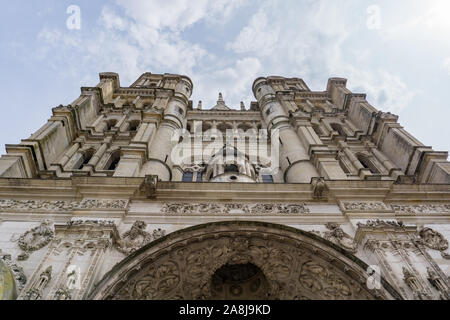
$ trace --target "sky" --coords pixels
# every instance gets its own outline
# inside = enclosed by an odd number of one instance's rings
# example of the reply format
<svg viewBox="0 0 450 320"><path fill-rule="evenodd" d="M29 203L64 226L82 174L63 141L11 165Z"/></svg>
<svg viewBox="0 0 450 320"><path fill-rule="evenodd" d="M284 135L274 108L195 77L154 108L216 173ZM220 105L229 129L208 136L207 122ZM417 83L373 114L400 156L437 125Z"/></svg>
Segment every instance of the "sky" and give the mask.
<svg viewBox="0 0 450 320"><path fill-rule="evenodd" d="M450 0L370 0L95 0L42 0L36 1L16 0L2 3L0 14L0 153L5 154L4 145L18 143L40 128L51 116L51 108L72 103L80 94L80 87L98 85L100 72L117 72L122 86L128 86L144 72L185 74L194 81L193 103L195 107L201 99L205 110L214 106L219 92L223 93L227 106L238 109L241 100L248 107L253 100L252 83L257 77L273 75L302 78L313 91L324 91L329 77L348 78L348 88L355 93L366 93L369 103L378 109L399 115L401 125L424 144L440 151L450 151L450 11Z"/></svg>

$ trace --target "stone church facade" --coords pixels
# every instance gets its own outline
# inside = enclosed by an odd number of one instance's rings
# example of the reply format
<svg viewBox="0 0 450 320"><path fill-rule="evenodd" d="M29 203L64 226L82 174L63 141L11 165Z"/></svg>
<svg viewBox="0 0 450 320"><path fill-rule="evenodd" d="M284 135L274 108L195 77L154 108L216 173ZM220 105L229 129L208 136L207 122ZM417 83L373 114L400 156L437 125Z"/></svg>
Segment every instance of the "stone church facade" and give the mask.
<svg viewBox="0 0 450 320"><path fill-rule="evenodd" d="M0 158L0 299L38 300L129 299L399 299L448 300L450 296L450 165L447 152L438 152L418 141L399 124L397 116L379 111L369 104L364 95L349 92L345 79L331 78L324 92L312 92L303 80L296 78L271 77L255 79L252 90L256 99L250 106L228 107L222 94L213 109L204 109L201 102L195 107L190 99L194 86L188 76L145 73L129 87L121 87L117 73L102 73L97 87L82 87L80 96L71 105L55 107L51 119L29 138L16 145L6 145L7 154Z"/></svg>

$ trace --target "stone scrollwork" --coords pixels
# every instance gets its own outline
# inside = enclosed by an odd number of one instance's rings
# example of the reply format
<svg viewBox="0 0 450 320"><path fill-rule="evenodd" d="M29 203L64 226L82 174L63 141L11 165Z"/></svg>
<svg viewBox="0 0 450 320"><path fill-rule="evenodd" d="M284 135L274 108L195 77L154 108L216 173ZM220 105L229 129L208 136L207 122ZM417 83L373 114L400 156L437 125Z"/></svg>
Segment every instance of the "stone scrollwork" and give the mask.
<svg viewBox="0 0 450 320"><path fill-rule="evenodd" d="M10 269L11 270L16 281L17 287L19 291L22 290L25 285L27 281L27 277L24 273L23 268L18 265L12 261L11 255L9 254L3 253L0 249L0 260L4 262Z"/></svg>
<svg viewBox="0 0 450 320"><path fill-rule="evenodd" d="M450 205L431 204L419 205L404 205L392 204L391 206L395 212L405 214L418 214L439 213L450 213Z"/></svg>
<svg viewBox="0 0 450 320"><path fill-rule="evenodd" d="M18 256L18 260L27 260L30 253L41 249L50 243L50 242L54 237L53 222L50 220L44 220L40 225L26 232L19 237L18 242L19 247L23 250L23 253Z"/></svg>
<svg viewBox="0 0 450 320"><path fill-rule="evenodd" d="M22 200L0 199L0 211L39 211L62 212L69 212L74 210L95 209L124 210L128 205L128 200L113 200L85 199L80 202L76 201L57 201L35 200Z"/></svg>
<svg viewBox="0 0 450 320"><path fill-rule="evenodd" d="M255 228L245 229L236 222L227 231L220 225L208 225L207 230L203 232L192 228L193 235L179 234L169 242L160 242L148 248L145 252L141 250L127 266L120 266L99 284L89 296L93 299L131 300L155 299L160 300L186 299L191 300L201 300L221 297L221 276L226 273L223 269L238 270L232 274L241 281L249 281L249 286L239 286L240 282L229 286L228 294L235 296L241 294L244 288L258 290L258 297L270 299L341 299L346 300L384 298L388 291L371 292L366 286L365 270L360 270L354 265L350 266L352 260L339 260L321 250L317 251L308 245L304 246L289 237L284 237L271 231L266 234L260 230L262 224ZM262 281L261 285L255 285L252 280ZM249 273L258 277L248 278ZM333 263L337 259L344 264ZM248 266L242 270L238 266ZM304 236L310 237L306 232Z"/></svg>
<svg viewBox="0 0 450 320"><path fill-rule="evenodd" d="M405 226L403 222L401 221L389 221L377 219L375 220L370 220L368 221L364 224L360 222L357 223L357 226L360 227L379 228L404 228Z"/></svg>
<svg viewBox="0 0 450 320"><path fill-rule="evenodd" d="M160 212L164 214L181 215L217 215L240 214L269 215L273 214L280 215L307 214L311 212L310 211L306 204L259 204L237 203L230 204L214 203L165 203Z"/></svg>
<svg viewBox="0 0 450 320"><path fill-rule="evenodd" d="M142 221L136 221L133 225L130 230L124 233L121 239L117 241L117 249L124 254L128 255L144 246L152 241L152 235L145 231L147 224Z"/></svg>
<svg viewBox="0 0 450 320"><path fill-rule="evenodd" d="M442 256L446 259L450 259L450 255L449 254L445 252L449 248L449 244L448 242L442 234L430 228L423 228L418 233L422 243L427 247L434 250L440 251Z"/></svg>
<svg viewBox="0 0 450 320"><path fill-rule="evenodd" d="M336 223L327 223L326 226L329 231L325 232L324 234L324 238L336 244L353 253L356 253L357 249L357 245L353 238L351 236L344 232L342 228Z"/></svg>
<svg viewBox="0 0 450 320"><path fill-rule="evenodd" d="M351 201L341 201L341 206L344 212L381 212L392 211L387 205L382 202L370 201L361 201L357 202Z"/></svg>
<svg viewBox="0 0 450 320"><path fill-rule="evenodd" d="M166 233L165 230L160 229L156 229L151 233L145 231L147 224L143 221L136 221L133 225L130 230L124 233L121 239L117 241L117 249L124 254L128 255L141 248L151 242L165 236Z"/></svg>

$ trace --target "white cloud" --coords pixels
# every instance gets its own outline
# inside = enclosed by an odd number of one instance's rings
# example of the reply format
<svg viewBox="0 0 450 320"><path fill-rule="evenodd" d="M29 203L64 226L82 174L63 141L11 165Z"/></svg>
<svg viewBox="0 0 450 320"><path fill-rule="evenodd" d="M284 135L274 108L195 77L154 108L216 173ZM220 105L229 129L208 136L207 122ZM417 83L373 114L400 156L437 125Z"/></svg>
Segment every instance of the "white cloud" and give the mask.
<svg viewBox="0 0 450 320"><path fill-rule="evenodd" d="M359 68L354 67L356 60L361 65L368 64L372 57L369 50L351 50L352 44L348 40L355 23L358 11L354 4L347 2L309 1L299 6L297 2L288 0L281 3L268 0L250 20L235 39L227 44L227 48L238 54L259 57L266 72L276 75L301 77L310 82L310 87L317 87L324 88L326 84L325 77L338 76L347 77L353 88L360 89L368 94L368 99L378 108L388 111L399 112L408 105L414 95L399 77L383 69L377 70L369 67ZM296 5L296 10L288 10ZM365 8L360 9L365 13ZM351 12L355 12L353 17Z"/></svg>
<svg viewBox="0 0 450 320"><path fill-rule="evenodd" d="M230 108L239 109L239 105L240 101L244 101L248 110L250 102L254 100L254 98L251 90L253 82L257 77L262 68L260 61L256 58L244 58L237 61L231 66L221 69L194 75L193 78L196 87L194 91L194 100L202 100L204 109L212 108L215 104L219 93L221 91L227 104Z"/></svg>
<svg viewBox="0 0 450 320"><path fill-rule="evenodd" d="M448 72L449 76L450 74L450 57L449 57L445 59L444 60L442 64L443 67L446 72Z"/></svg>

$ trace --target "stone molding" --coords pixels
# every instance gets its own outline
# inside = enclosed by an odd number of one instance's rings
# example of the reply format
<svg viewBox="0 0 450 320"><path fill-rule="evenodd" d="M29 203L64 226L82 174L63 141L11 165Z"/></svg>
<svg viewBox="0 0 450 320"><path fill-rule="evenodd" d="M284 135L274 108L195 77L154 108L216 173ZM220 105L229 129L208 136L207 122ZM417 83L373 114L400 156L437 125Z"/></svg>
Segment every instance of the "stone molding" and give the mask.
<svg viewBox="0 0 450 320"><path fill-rule="evenodd" d="M0 199L0 212L11 211L25 212L32 211L66 212L77 210L89 210L93 209L104 210L125 210L128 206L128 200L113 200L85 199L81 201L66 201L62 200L58 201L32 200L22 200Z"/></svg>
<svg viewBox="0 0 450 320"><path fill-rule="evenodd" d="M310 213L310 209L304 204L282 204L278 203L274 204L261 204L239 203L228 203L224 204L220 203L164 203L160 211L161 213L171 215L226 215L231 214L262 215L301 215Z"/></svg>
<svg viewBox="0 0 450 320"><path fill-rule="evenodd" d="M164 241L150 244L127 258L119 264L105 277L87 298L94 299L134 300L139 299L149 300L158 299L209 299L211 295L210 279L218 269L225 265L253 264L261 270L269 283L266 299L342 299L346 300L363 299L386 299L399 298L398 294L384 286L378 290L371 291L366 287L367 275L365 268L356 257L330 247L331 243L309 233L285 227L277 231L275 225L250 222L222 222L193 227L170 235ZM388 284L382 279L383 286Z"/></svg>

